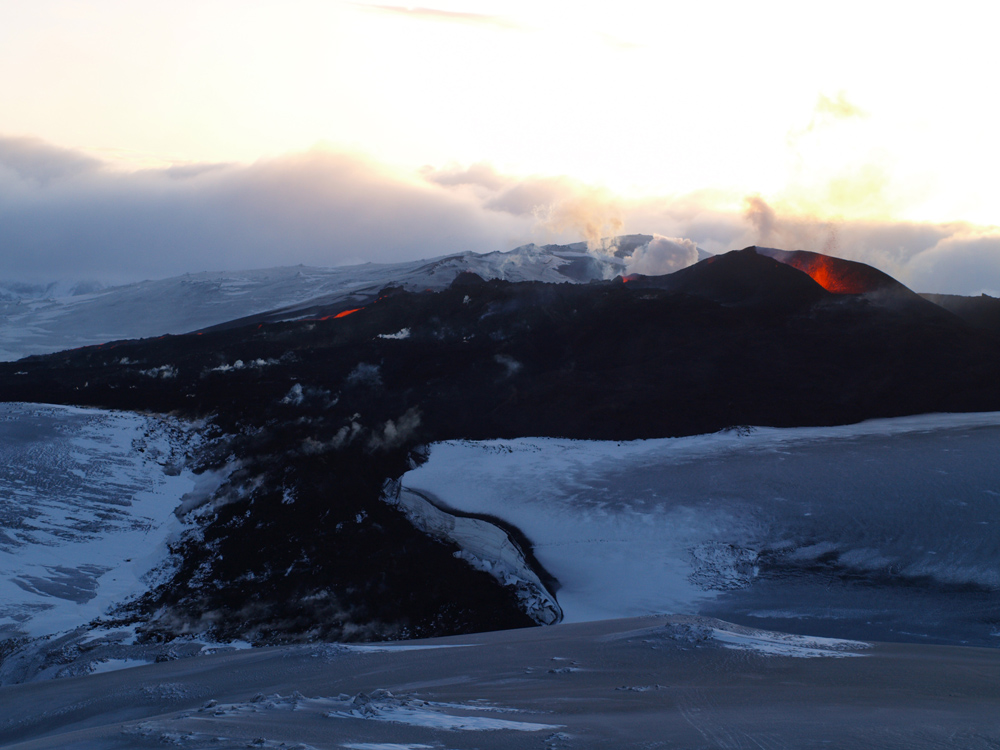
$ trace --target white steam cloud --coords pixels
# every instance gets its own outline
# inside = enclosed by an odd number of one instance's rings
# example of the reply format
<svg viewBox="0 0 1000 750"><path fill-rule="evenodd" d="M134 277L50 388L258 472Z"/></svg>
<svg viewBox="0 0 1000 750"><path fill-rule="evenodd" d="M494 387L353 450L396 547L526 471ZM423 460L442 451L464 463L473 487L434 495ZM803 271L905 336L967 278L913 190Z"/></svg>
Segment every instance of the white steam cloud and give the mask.
<svg viewBox="0 0 1000 750"><path fill-rule="evenodd" d="M629 274L636 273L649 276L669 274L693 264L698 261L698 248L694 241L684 238L672 238L654 234L653 240L635 249L631 255L625 258L626 270Z"/></svg>

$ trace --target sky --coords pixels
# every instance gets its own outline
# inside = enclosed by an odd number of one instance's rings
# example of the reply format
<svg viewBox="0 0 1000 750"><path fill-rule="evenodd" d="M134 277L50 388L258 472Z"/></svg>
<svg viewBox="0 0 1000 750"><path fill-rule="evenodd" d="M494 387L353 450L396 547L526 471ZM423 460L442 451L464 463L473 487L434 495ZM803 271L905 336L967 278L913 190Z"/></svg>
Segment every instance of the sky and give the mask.
<svg viewBox="0 0 1000 750"><path fill-rule="evenodd" d="M871 263L920 291L1000 294L1000 149L996 147L997 104L988 5L962 2L924 8L898 3L651 3L628 0L593 5L550 0L425 0L419 5L329 0L35 0L0 6L0 279L128 281L205 270L396 261L463 251L505 250L529 242L566 242L624 233L658 234L718 253L752 244L825 252Z"/></svg>

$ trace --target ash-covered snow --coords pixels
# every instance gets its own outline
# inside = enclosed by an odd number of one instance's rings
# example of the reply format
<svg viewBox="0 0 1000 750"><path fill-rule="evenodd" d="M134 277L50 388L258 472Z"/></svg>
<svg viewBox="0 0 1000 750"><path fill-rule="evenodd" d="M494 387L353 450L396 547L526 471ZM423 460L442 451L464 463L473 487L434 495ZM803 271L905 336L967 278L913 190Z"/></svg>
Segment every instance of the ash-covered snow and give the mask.
<svg viewBox="0 0 1000 750"><path fill-rule="evenodd" d="M732 626L723 628L712 628L712 635L723 647L738 650L750 651L766 655L787 656L798 658L853 657L865 655L859 650L870 648L870 644L853 640L811 637L765 631L759 631Z"/></svg>
<svg viewBox="0 0 1000 750"><path fill-rule="evenodd" d="M463 704L431 702L407 696L396 696L386 689L378 689L369 694L361 693L352 697L344 696L336 701L326 713L329 718L373 720L455 731L485 731L508 730L534 732L561 728L561 725L516 721L481 715L481 712L498 711L495 707L478 704ZM463 714L456 714L444 709L459 710Z"/></svg>
<svg viewBox="0 0 1000 750"><path fill-rule="evenodd" d="M712 618L685 615L670 617L666 624L618 634L610 640L622 639L637 640L657 648L722 648L753 653L762 656L780 656L796 658L839 658L864 656L873 645L864 641L797 635L743 626ZM659 689L664 686L622 686L619 690L644 691Z"/></svg>
<svg viewBox="0 0 1000 750"><path fill-rule="evenodd" d="M402 477L403 491L430 496L460 512L494 515L520 530L533 545L536 559L561 585L555 593L567 623L659 613L697 613L758 623L773 629L888 640L924 640L994 646L1000 588L1000 413L933 415L871 421L849 426L787 429L754 428L676 439L612 442L535 439L445 442L431 446L429 461Z"/></svg>

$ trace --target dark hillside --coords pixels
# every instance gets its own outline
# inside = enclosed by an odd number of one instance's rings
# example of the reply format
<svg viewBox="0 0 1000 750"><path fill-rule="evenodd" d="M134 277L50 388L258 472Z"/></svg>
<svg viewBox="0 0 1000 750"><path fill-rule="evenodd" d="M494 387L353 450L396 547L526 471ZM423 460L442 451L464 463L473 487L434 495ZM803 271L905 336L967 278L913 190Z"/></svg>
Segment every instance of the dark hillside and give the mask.
<svg viewBox="0 0 1000 750"><path fill-rule="evenodd" d="M486 281L467 273L441 293L410 293L387 288L376 302L356 311L318 310L316 320L246 326L150 340L118 342L0 365L0 396L6 400L39 401L206 416L220 433L218 464L233 456L242 462L225 503L207 515L202 538L187 540L180 574L142 605L163 614L147 628L157 638L193 628L268 642L301 638L397 637L529 625L510 592L452 556L453 549L427 539L379 499L383 481L401 474L430 440L527 436L624 439L688 435L748 424L780 426L836 424L926 412L1000 410L1000 343L925 300L830 293L803 273L750 250L711 258L672 276L576 285Z"/></svg>

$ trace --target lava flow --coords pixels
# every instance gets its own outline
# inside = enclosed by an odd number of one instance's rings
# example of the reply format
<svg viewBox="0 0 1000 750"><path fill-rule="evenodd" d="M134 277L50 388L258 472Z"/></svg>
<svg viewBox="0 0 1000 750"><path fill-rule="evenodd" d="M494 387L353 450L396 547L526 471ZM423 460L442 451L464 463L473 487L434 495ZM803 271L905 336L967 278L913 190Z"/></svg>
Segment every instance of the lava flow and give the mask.
<svg viewBox="0 0 1000 750"><path fill-rule="evenodd" d="M319 318L303 319L305 321L324 321L342 318L362 310L365 307L358 307L360 308L348 309L336 314L324 316Z"/></svg>
<svg viewBox="0 0 1000 750"><path fill-rule="evenodd" d="M834 294L862 294L876 290L884 285L876 275L870 272L874 270L867 266L820 254L800 252L788 253L779 260L807 274L823 288Z"/></svg>

